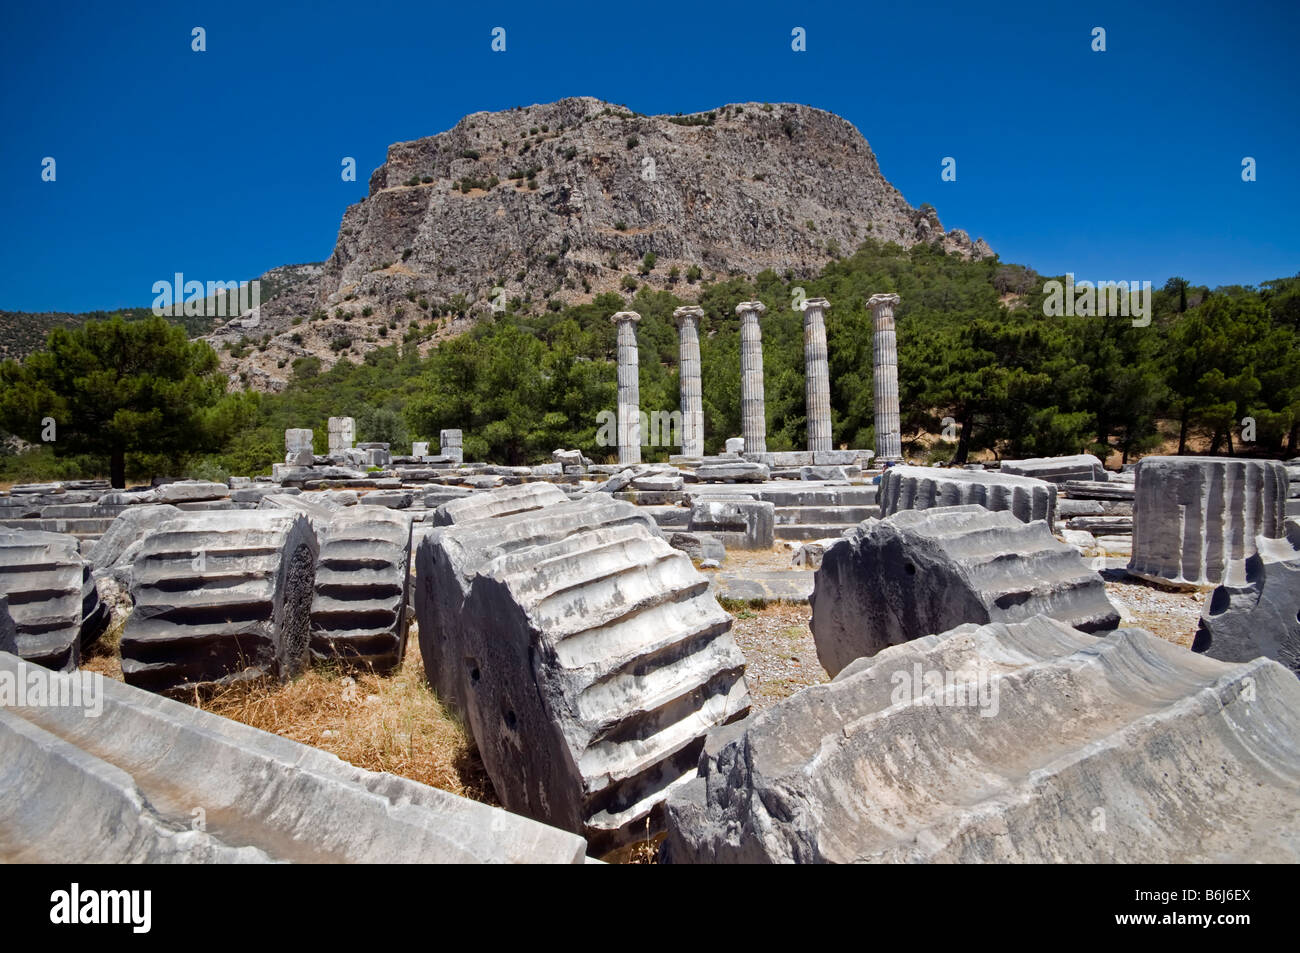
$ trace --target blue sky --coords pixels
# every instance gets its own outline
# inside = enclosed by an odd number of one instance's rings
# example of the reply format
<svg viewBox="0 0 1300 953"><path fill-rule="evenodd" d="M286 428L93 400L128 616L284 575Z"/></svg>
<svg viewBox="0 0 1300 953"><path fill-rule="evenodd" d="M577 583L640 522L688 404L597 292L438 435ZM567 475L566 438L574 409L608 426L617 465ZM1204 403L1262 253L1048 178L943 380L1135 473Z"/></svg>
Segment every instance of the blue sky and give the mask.
<svg viewBox="0 0 1300 953"><path fill-rule="evenodd" d="M389 144L443 131L466 114L589 94L647 113L693 112L740 101L800 102L836 112L854 123L872 145L885 175L912 204L933 203L944 224L984 237L1005 260L1093 279L1162 281L1178 273L1199 284L1252 283L1300 272L1299 3L891 3L887 4L606 2L598 4L512 3L18 3L8 0L0 18L0 310L81 310L150 304L152 284L179 271L203 280L250 278L276 265L321 260L330 255L344 208L362 197ZM340 181L343 156L357 158L358 182ZM939 179L944 156L957 158L957 182ZM791 51L791 29L806 28L807 52ZM1244 156L1257 159L1257 182L1241 181ZM191 51L191 28L206 29L207 51ZM506 52L489 49L496 25L506 28ZM45 156L56 159L56 182L40 180ZM1092 52L1092 29L1106 29L1106 52Z"/></svg>

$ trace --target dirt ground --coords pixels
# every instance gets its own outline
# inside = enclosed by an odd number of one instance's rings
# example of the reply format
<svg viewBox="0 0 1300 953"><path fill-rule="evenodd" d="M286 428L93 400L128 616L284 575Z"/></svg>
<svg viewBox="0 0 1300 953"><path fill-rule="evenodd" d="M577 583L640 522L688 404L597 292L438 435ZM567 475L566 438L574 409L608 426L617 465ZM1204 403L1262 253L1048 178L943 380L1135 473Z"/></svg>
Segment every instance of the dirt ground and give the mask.
<svg viewBox="0 0 1300 953"><path fill-rule="evenodd" d="M815 643L809 625L812 609L807 605L775 604L760 609L737 606L729 607L736 621L731 632L747 661L746 673L755 710L761 710L807 686L830 680L818 662ZM1169 590L1127 576L1121 569L1104 572L1106 591L1120 611L1123 625L1143 628L1166 640L1190 649L1207 592ZM790 568L791 551L782 547L768 551L729 553L723 569L733 572L746 569L767 570Z"/></svg>

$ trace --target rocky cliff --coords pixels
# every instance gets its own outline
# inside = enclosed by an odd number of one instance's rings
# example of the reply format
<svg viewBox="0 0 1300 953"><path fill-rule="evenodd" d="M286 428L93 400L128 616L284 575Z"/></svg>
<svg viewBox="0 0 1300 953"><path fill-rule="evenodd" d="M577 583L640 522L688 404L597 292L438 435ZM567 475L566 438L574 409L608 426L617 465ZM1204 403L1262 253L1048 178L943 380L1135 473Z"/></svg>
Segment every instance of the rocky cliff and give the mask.
<svg viewBox="0 0 1300 953"><path fill-rule="evenodd" d="M424 347L463 330L497 305L525 311L588 300L602 292L628 289L633 281L694 298L696 275L754 274L765 269L809 275L869 237L902 245L939 241L946 250L973 258L993 254L987 245L957 229L945 231L931 207L914 208L884 179L869 144L850 123L830 113L800 105L745 103L687 116L643 116L592 98L572 98L549 104L468 115L446 133L390 146L386 163L371 175L369 196L345 212L334 252L324 265L259 309L216 329L210 338L221 350L233 382L275 391L285 384L298 357L316 356L328 367L341 353L360 354L401 337L418 338Z"/></svg>

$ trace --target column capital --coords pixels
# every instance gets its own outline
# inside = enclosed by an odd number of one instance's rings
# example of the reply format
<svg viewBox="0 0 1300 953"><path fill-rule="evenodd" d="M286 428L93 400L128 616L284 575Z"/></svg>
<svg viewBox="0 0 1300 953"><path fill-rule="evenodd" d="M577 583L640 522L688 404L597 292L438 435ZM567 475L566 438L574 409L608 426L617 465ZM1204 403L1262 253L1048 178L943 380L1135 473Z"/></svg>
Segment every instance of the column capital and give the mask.
<svg viewBox="0 0 1300 953"><path fill-rule="evenodd" d="M676 308L673 312L673 317L676 323L680 326L683 320L688 319L700 320L704 315L704 309L699 306L683 306Z"/></svg>
<svg viewBox="0 0 1300 953"><path fill-rule="evenodd" d="M760 301L746 301L737 305L735 309L735 313L742 316L747 313L755 313L761 316L767 310L765 305Z"/></svg>
<svg viewBox="0 0 1300 953"><path fill-rule="evenodd" d="M901 299L898 294L892 293L879 293L871 295L867 303L874 311L885 305L897 305Z"/></svg>
<svg viewBox="0 0 1300 953"><path fill-rule="evenodd" d="M615 325L626 323L635 323L642 319L640 314L633 311L621 311L612 315L610 319Z"/></svg>
<svg viewBox="0 0 1300 953"><path fill-rule="evenodd" d="M824 298L810 298L803 301L801 305L801 310L806 311L810 309L828 310L830 306L830 302Z"/></svg>

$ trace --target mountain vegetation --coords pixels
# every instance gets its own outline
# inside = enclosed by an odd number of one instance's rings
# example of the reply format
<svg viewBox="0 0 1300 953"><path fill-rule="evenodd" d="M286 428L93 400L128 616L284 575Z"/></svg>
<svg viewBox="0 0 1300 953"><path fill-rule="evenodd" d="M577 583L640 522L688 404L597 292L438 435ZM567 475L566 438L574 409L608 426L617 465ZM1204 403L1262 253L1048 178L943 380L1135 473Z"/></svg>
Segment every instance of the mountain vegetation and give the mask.
<svg viewBox="0 0 1300 953"><path fill-rule="evenodd" d="M873 323L865 301L874 293L895 292L904 450L923 459L962 462L980 455L1014 458L1088 451L1126 461L1175 439L1179 451L1296 456L1300 435L1300 275L1252 286L1197 287L1176 276L1154 291L1149 325L1123 317L1045 317L1045 279L1026 267L946 252L939 243L903 246L868 239L850 256L834 260L811 279L766 271L695 286L705 314L700 330L706 449L713 453L740 430L738 301L758 298L769 308L762 321L769 450L801 449L806 439L802 315L792 307L802 297L827 297L833 431L836 446L873 447ZM535 315L509 307L423 354L410 337L324 369L316 356L297 359L283 392L220 394L199 342L170 341L153 358L170 364L168 391L130 390L160 401L161 414L131 417L118 380L92 389L81 405L101 403L100 416L121 421L125 468L131 476L256 474L283 458L283 429L311 426L322 453L328 416L355 415L359 440L385 440L399 453L449 427L464 430L466 459L518 464L546 461L554 448L579 448L598 461L614 458L615 448L598 445L599 413L616 407L614 311L638 310L641 408L646 412L678 408L678 343L671 311L684 302L671 291L641 285ZM36 446L0 459L0 475L10 480L103 474L111 457L110 447L91 439L41 443L30 421L66 412L79 380L99 380L90 364L115 358L58 330L26 364L0 364L0 426ZM677 447L645 447L645 459L665 459ZM107 333L90 325L89 341Z"/></svg>

